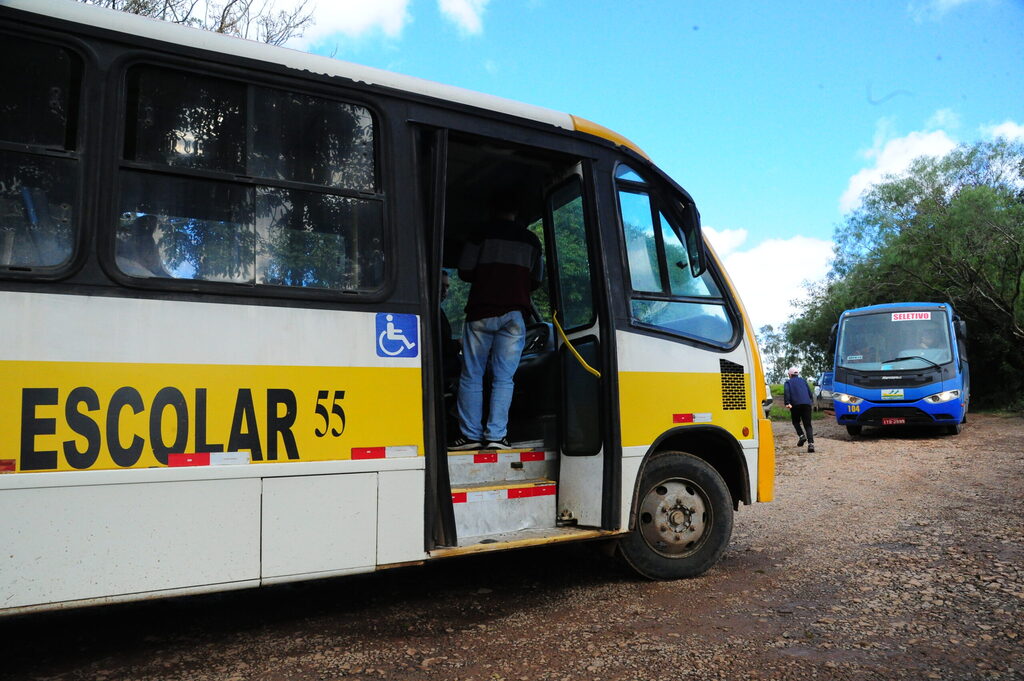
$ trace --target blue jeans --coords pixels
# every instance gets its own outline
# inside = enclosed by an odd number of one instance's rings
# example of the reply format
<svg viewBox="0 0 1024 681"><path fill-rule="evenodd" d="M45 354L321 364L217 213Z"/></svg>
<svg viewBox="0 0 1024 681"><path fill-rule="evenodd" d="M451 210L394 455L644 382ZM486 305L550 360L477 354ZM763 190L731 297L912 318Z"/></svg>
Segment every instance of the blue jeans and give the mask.
<svg viewBox="0 0 1024 681"><path fill-rule="evenodd" d="M507 435L508 413L514 390L513 376L518 367L525 341L525 323L521 312L513 311L497 317L490 317L465 323L463 334L463 366L459 383L458 412L462 435L471 440L499 440ZM483 380L489 361L492 373L490 402L486 426L482 431L483 413Z"/></svg>

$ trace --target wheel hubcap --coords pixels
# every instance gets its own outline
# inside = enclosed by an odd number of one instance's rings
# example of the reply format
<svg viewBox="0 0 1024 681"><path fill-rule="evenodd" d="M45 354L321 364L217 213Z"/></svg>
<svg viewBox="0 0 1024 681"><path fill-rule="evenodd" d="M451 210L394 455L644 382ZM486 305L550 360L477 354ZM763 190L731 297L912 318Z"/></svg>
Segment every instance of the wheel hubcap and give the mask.
<svg viewBox="0 0 1024 681"><path fill-rule="evenodd" d="M701 544L711 523L710 505L702 490L688 480L667 480L649 489L641 505L639 518L642 537L653 550L668 557L679 557L696 551Z"/></svg>

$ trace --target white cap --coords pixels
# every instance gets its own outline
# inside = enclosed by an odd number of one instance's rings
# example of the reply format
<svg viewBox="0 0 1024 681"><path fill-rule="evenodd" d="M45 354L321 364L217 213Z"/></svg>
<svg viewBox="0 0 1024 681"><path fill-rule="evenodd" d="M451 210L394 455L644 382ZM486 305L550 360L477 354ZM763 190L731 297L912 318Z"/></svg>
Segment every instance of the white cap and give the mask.
<svg viewBox="0 0 1024 681"><path fill-rule="evenodd" d="M796 367L791 367L787 370L787 374L790 376L796 375L799 373L799 369Z"/></svg>

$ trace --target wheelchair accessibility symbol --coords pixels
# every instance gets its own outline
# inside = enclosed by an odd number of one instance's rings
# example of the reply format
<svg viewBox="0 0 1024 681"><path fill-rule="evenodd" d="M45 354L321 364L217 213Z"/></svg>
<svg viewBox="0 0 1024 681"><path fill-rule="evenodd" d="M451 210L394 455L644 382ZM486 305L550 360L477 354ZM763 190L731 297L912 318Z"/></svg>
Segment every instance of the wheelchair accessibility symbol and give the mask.
<svg viewBox="0 0 1024 681"><path fill-rule="evenodd" d="M377 313L376 321L377 355L383 357L410 358L418 356L418 316L413 314Z"/></svg>

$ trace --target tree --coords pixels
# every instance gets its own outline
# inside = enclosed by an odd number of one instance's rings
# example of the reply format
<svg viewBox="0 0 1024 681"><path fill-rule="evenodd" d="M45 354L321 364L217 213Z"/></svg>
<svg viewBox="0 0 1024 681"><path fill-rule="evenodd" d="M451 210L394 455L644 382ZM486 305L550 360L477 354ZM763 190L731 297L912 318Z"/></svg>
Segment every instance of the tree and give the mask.
<svg viewBox="0 0 1024 681"><path fill-rule="evenodd" d="M836 229L836 258L826 283L810 289L801 314L789 327L789 337L824 351L828 330L843 309L881 303L919 301L950 302L969 325L973 396L982 403L1005 404L1020 401L1024 386L1024 236L1024 144L1000 140L959 147L943 158L917 159L904 176L888 178L865 195L863 204Z"/></svg>
<svg viewBox="0 0 1024 681"><path fill-rule="evenodd" d="M225 0L218 2L211 0L79 0L85 3L204 29L275 45L281 45L290 39L299 37L314 23L313 10L308 0L301 0L290 10L277 9L275 0Z"/></svg>
<svg viewBox="0 0 1024 681"><path fill-rule="evenodd" d="M766 380L770 383L782 383L786 377L786 370L798 362L798 357L782 332L776 331L772 325L764 325L757 332L757 338L762 357L762 362Z"/></svg>

